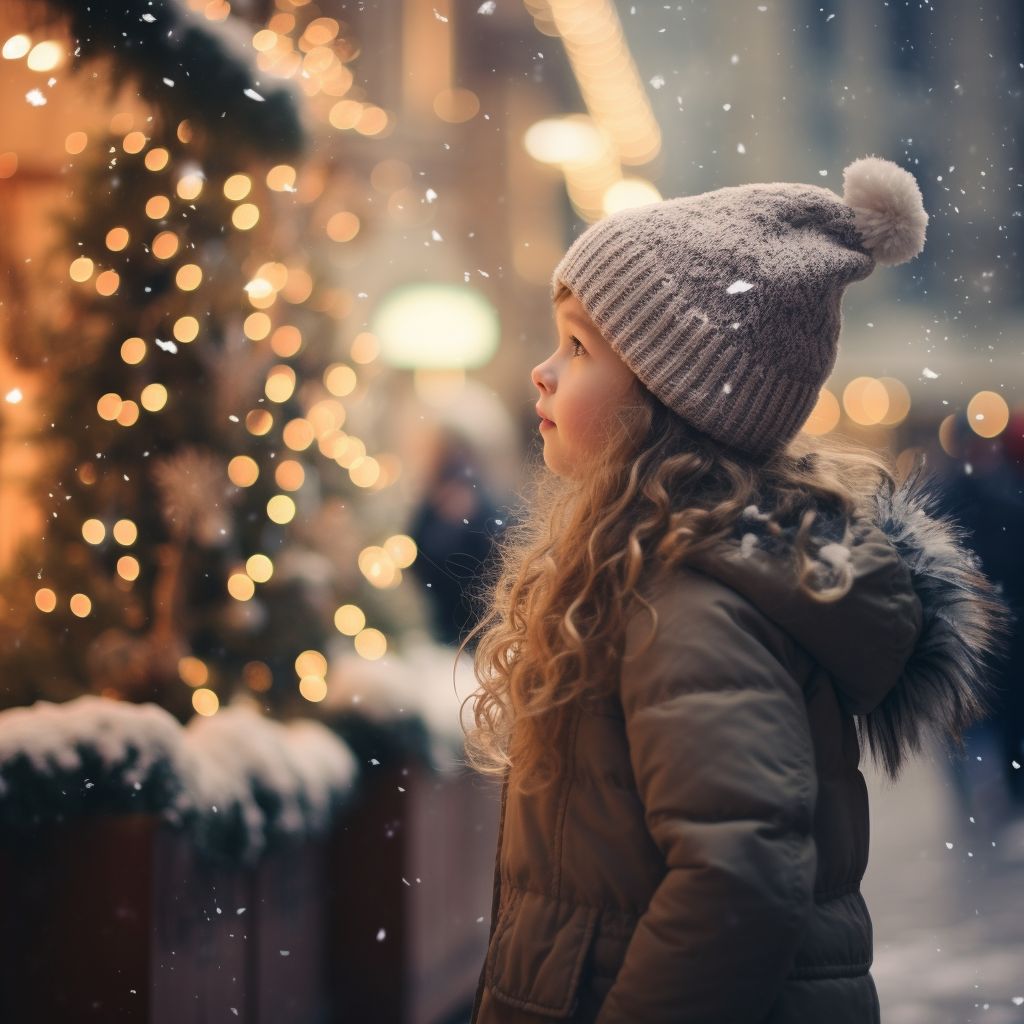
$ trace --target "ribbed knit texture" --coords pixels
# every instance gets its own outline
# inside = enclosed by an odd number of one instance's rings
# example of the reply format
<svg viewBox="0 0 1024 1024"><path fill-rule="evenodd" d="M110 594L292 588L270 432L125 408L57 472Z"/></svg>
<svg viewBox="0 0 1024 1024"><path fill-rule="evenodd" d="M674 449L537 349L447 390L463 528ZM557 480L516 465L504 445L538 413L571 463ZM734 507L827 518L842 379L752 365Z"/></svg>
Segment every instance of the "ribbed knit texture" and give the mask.
<svg viewBox="0 0 1024 1024"><path fill-rule="evenodd" d="M841 301L846 285L866 278L876 265L855 224L855 211L833 192L808 184L761 184L726 189L622 211L595 224L576 240L554 273L576 295L602 333L648 389L683 418L714 439L760 459L782 448L804 424L835 364L841 321Z"/></svg>

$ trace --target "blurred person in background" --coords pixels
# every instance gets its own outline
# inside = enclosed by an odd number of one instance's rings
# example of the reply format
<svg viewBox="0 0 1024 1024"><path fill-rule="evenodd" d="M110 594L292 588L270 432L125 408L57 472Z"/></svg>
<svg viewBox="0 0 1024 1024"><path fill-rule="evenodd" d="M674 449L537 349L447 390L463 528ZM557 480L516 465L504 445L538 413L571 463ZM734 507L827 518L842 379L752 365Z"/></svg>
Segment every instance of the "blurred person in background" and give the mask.
<svg viewBox="0 0 1024 1024"><path fill-rule="evenodd" d="M1024 412L1017 411L999 437L983 438L972 430L964 413L950 417L943 425L942 439L945 450L955 461L943 460L943 508L966 532L965 543L977 554L984 572L1000 592L1015 617L1003 660L994 665L988 715L965 734L965 750L952 753L958 792L979 822L995 830L1008 819L1024 815L1024 634L1020 627L1024 604Z"/></svg>

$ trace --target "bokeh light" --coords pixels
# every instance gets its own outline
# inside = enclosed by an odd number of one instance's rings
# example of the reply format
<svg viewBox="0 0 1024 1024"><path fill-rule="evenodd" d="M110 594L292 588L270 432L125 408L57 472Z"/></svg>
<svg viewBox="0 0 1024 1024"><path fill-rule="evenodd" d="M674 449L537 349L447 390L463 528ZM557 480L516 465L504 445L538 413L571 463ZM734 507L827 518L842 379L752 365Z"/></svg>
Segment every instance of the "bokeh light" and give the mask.
<svg viewBox="0 0 1024 1024"><path fill-rule="evenodd" d="M345 635L354 636L365 627L366 619L365 615L361 608L353 604L346 604L337 609L334 616L334 623L338 631Z"/></svg>
<svg viewBox="0 0 1024 1024"><path fill-rule="evenodd" d="M131 582L137 579L140 573L140 565L138 561L134 556L126 555L119 558L116 567L117 572L120 577L125 580Z"/></svg>
<svg viewBox="0 0 1024 1024"><path fill-rule="evenodd" d="M372 487L378 480L380 475L380 467L376 460L369 456L362 456L354 459L349 466L349 477L355 485L362 488Z"/></svg>
<svg viewBox="0 0 1024 1024"><path fill-rule="evenodd" d="M135 154L141 151L145 146L147 141L145 135L140 131L133 131L126 135L122 142L122 146L125 152L131 154Z"/></svg>
<svg viewBox="0 0 1024 1024"><path fill-rule="evenodd" d="M260 661L252 661L243 666L242 673L243 683L255 692L260 693L266 692L271 688L273 681L273 675L268 665Z"/></svg>
<svg viewBox="0 0 1024 1024"><path fill-rule="evenodd" d="M240 201L248 195L251 189L251 180L247 175L239 173L231 176L225 182L223 188L223 192L226 198L235 202Z"/></svg>
<svg viewBox="0 0 1024 1024"><path fill-rule="evenodd" d="M9 60L19 59L29 53L31 46L31 41L28 35L20 33L7 39L4 44L2 50L2 57Z"/></svg>
<svg viewBox="0 0 1024 1024"><path fill-rule="evenodd" d="M634 178L627 178L614 183L605 191L603 201L603 209L606 214L612 214L625 209L640 207L653 204L661 201L661 195L657 188L650 182L644 179Z"/></svg>
<svg viewBox="0 0 1024 1024"><path fill-rule="evenodd" d="M168 197L161 195L155 195L146 202L145 213L150 218L156 220L164 218L169 211L170 203Z"/></svg>
<svg viewBox="0 0 1024 1024"><path fill-rule="evenodd" d="M146 352L146 344L143 339L136 337L127 338L122 344L120 350L122 359L126 364L135 365L139 363L145 358Z"/></svg>
<svg viewBox="0 0 1024 1024"><path fill-rule="evenodd" d="M175 321L173 328L173 334L176 340L183 343L191 343L197 337L199 330L199 324L198 319L192 316L184 316Z"/></svg>
<svg viewBox="0 0 1024 1024"><path fill-rule="evenodd" d="M259 466L250 456L240 455L229 460L227 471L229 478L234 485L241 487L249 487L255 483L259 475Z"/></svg>
<svg viewBox="0 0 1024 1024"><path fill-rule="evenodd" d="M871 377L858 377L851 381L843 391L843 406L848 416L856 423L863 426L878 424L887 415L889 404L889 397L885 387L881 382Z"/></svg>
<svg viewBox="0 0 1024 1024"><path fill-rule="evenodd" d="M313 280L310 274L300 267L293 267L288 269L288 279L281 291L283 298L291 304L300 304L306 301L312 292L313 286Z"/></svg>
<svg viewBox="0 0 1024 1024"><path fill-rule="evenodd" d="M184 291L191 291L197 289L202 280L202 270L197 264L186 264L179 268L176 274L175 279L178 288Z"/></svg>
<svg viewBox="0 0 1024 1024"><path fill-rule="evenodd" d="M266 410L255 409L247 413L245 422L247 431L256 436L261 436L267 434L273 425L273 416Z"/></svg>
<svg viewBox="0 0 1024 1024"><path fill-rule="evenodd" d="M387 649L387 642L383 633L373 628L365 628L355 636L354 645L357 652L360 656L368 660L377 660L385 654Z"/></svg>
<svg viewBox="0 0 1024 1024"><path fill-rule="evenodd" d="M354 213L343 211L335 214L327 220L326 231L328 237L337 242L347 242L356 236L360 227L360 220Z"/></svg>
<svg viewBox="0 0 1024 1024"><path fill-rule="evenodd" d="M249 230L255 226L259 219L260 213L258 207L250 203L244 203L236 207L232 214L232 224L239 230Z"/></svg>
<svg viewBox="0 0 1024 1024"><path fill-rule="evenodd" d="M97 401L97 411L101 418L108 421L115 421L120 412L123 401L119 395L115 393L106 393Z"/></svg>
<svg viewBox="0 0 1024 1024"><path fill-rule="evenodd" d="M812 435L822 435L828 433L837 426L840 418L840 408L839 403L833 393L826 388L822 388L817 402L810 415L802 427L803 431Z"/></svg>
<svg viewBox="0 0 1024 1024"><path fill-rule="evenodd" d="M255 587L253 581L247 573L235 572L228 577L227 584L227 589L231 597L238 601L243 602L250 600L253 596L255 592Z"/></svg>
<svg viewBox="0 0 1024 1024"><path fill-rule="evenodd" d="M71 598L69 603L70 609L75 616L81 618L85 618L91 613L92 607L92 601L88 596L82 593L76 593Z"/></svg>
<svg viewBox="0 0 1024 1024"><path fill-rule="evenodd" d="M96 291L103 296L109 296L115 293L119 287L120 279L118 274L112 270L107 270L98 275L95 284Z"/></svg>
<svg viewBox="0 0 1024 1024"><path fill-rule="evenodd" d="M334 395L341 397L347 396L356 388L357 378L353 369L343 364L331 364L324 372L323 378L326 388Z"/></svg>
<svg viewBox="0 0 1024 1024"><path fill-rule="evenodd" d="M366 579L373 585L379 588L388 588L395 584L401 576L391 557L381 546L368 546L361 551L358 557L358 567Z"/></svg>
<svg viewBox="0 0 1024 1024"><path fill-rule="evenodd" d="M306 650L299 654L295 661L294 666L296 673L299 677L310 676L325 677L329 666L323 654L316 650Z"/></svg>
<svg viewBox="0 0 1024 1024"><path fill-rule="evenodd" d="M72 155L76 155L84 151L88 143L88 134L82 131L76 131L69 134L65 140L65 149L68 154Z"/></svg>
<svg viewBox="0 0 1024 1024"><path fill-rule="evenodd" d="M288 459L281 462L275 470L275 481L280 488L287 491L295 491L301 488L305 479L305 472L302 464L297 461Z"/></svg>
<svg viewBox="0 0 1024 1024"><path fill-rule="evenodd" d="M245 336L252 340L256 341L263 340L270 333L271 327L271 321L267 314L260 312L256 312L249 315L244 322L243 329Z"/></svg>
<svg viewBox="0 0 1024 1024"><path fill-rule="evenodd" d="M37 590L35 594L35 603L38 609L46 613L52 612L56 606L56 595L52 589L43 587Z"/></svg>
<svg viewBox="0 0 1024 1024"><path fill-rule="evenodd" d="M412 565L417 555L417 547L414 540L406 535L394 535L386 540L383 547L398 568L406 568Z"/></svg>
<svg viewBox="0 0 1024 1024"><path fill-rule="evenodd" d="M105 243L108 249L112 251L121 251L127 246L129 239L129 232L123 227L116 227L107 232Z"/></svg>
<svg viewBox="0 0 1024 1024"><path fill-rule="evenodd" d="M177 668L180 679L189 686L194 688L203 686L209 681L209 671L207 665L199 658L192 656L185 656L179 660Z"/></svg>
<svg viewBox="0 0 1024 1024"><path fill-rule="evenodd" d="M318 440L326 434L336 430L344 424L346 416L345 410L341 403L333 399L324 399L315 403L307 410L306 418L312 426L315 436Z"/></svg>
<svg viewBox="0 0 1024 1024"><path fill-rule="evenodd" d="M296 380L295 371L289 366L281 364L273 367L268 373L265 385L265 392L268 399L276 403L283 403L291 397L294 391Z"/></svg>
<svg viewBox="0 0 1024 1024"><path fill-rule="evenodd" d="M123 546L131 546L136 542L138 535L138 530L136 525L132 520L125 518L117 521L112 529L112 533L117 543Z"/></svg>
<svg viewBox="0 0 1024 1024"><path fill-rule="evenodd" d="M483 293L468 287L435 283L399 286L384 297L373 318L373 332L380 342L382 358L391 366L408 369L431 369L471 368L485 365L496 352L500 334L498 315Z"/></svg>
<svg viewBox="0 0 1024 1024"><path fill-rule="evenodd" d="M86 281L91 277L94 269L94 264L92 260L86 257L78 257L70 265L69 270L69 274L72 280L79 283Z"/></svg>
<svg viewBox="0 0 1024 1024"><path fill-rule="evenodd" d="M327 694L327 685L324 679L317 676L306 676L301 679L299 685L300 694L307 700L311 702L318 702L323 700Z"/></svg>
<svg viewBox="0 0 1024 1024"><path fill-rule="evenodd" d="M366 447L362 440L353 436L346 436L339 440L335 447L333 455L334 459L342 468L349 469L357 459L366 456Z"/></svg>
<svg viewBox="0 0 1024 1024"><path fill-rule="evenodd" d="M92 518L87 520L83 523L81 532L84 539L89 543L95 545L101 544L105 537L106 532L104 524L98 519Z"/></svg>
<svg viewBox="0 0 1024 1024"><path fill-rule="evenodd" d="M878 382L885 388L888 399L888 407L886 412L879 421L884 426L895 426L902 422L908 415L911 407L911 400L909 392L905 385L896 378L888 377L881 377Z"/></svg>
<svg viewBox="0 0 1024 1024"><path fill-rule="evenodd" d="M284 525L292 521L296 512L296 507L294 501L286 495L275 495L267 502L267 514L272 521L280 525Z"/></svg>
<svg viewBox="0 0 1024 1024"><path fill-rule="evenodd" d="M215 692L207 688L202 687L195 690L192 697L192 704L195 711L206 718L215 715L219 708L219 699Z"/></svg>
<svg viewBox="0 0 1024 1024"><path fill-rule="evenodd" d="M176 193L182 200L189 201L195 200L201 193L204 185L203 178L197 174L188 174L180 178L176 186Z"/></svg>
<svg viewBox="0 0 1024 1024"><path fill-rule="evenodd" d="M157 258L163 260L170 259L178 251L179 240L176 234L171 231L162 231L153 240L151 247L152 254Z"/></svg>
<svg viewBox="0 0 1024 1024"><path fill-rule="evenodd" d="M286 445L294 451L302 451L308 448L316 438L312 425L305 418L296 418L287 423L282 432L282 437Z"/></svg>
<svg viewBox="0 0 1024 1024"><path fill-rule="evenodd" d="M266 183L269 188L275 191L293 191L296 178L295 168L290 165L284 164L273 167L266 176Z"/></svg>
<svg viewBox="0 0 1024 1024"><path fill-rule="evenodd" d="M139 407L137 403L132 400L124 400L118 413L116 420L121 426L130 426L137 422L139 415Z"/></svg>
<svg viewBox="0 0 1024 1024"><path fill-rule="evenodd" d="M350 354L353 361L360 364L367 364L376 359L380 351L380 345L375 335L369 332L362 332L354 338L350 350Z"/></svg>
<svg viewBox="0 0 1024 1024"><path fill-rule="evenodd" d="M246 562L246 572L251 579L257 583L264 583L270 580L274 571L274 566L272 561L268 556L258 553L249 557Z"/></svg>
<svg viewBox="0 0 1024 1024"><path fill-rule="evenodd" d="M30 70L41 72L50 71L56 68L63 62L65 55L63 47L57 42L53 40L46 40L35 45L28 54L27 65Z"/></svg>
<svg viewBox="0 0 1024 1024"><path fill-rule="evenodd" d="M290 325L283 325L276 329L271 338L271 347L275 354L283 358L291 357L298 353L302 344L302 336L298 328Z"/></svg>
<svg viewBox="0 0 1024 1024"><path fill-rule="evenodd" d="M167 150L163 148L156 148L151 150L146 154L145 161L145 166L151 171L160 171L166 166L169 158L169 154Z"/></svg>
<svg viewBox="0 0 1024 1024"><path fill-rule="evenodd" d="M942 448L945 453L951 457L957 458L959 454L957 440L956 415L950 414L944 418L940 424L938 431L938 437Z"/></svg>
<svg viewBox="0 0 1024 1024"><path fill-rule="evenodd" d="M166 387L162 384L158 383L151 383L142 390L140 398L142 406L149 412L156 412L162 410L166 405L168 394Z"/></svg>
<svg viewBox="0 0 1024 1024"><path fill-rule="evenodd" d="M440 91L434 98L432 106L437 117L443 121L450 123L461 123L471 119L480 111L480 101L476 94L465 88L447 88Z"/></svg>
<svg viewBox="0 0 1024 1024"><path fill-rule="evenodd" d="M967 420L972 430L978 435L985 438L997 437L1006 427L1009 421L1009 409L1007 403L998 393L990 391L981 391L974 395L967 406Z"/></svg>

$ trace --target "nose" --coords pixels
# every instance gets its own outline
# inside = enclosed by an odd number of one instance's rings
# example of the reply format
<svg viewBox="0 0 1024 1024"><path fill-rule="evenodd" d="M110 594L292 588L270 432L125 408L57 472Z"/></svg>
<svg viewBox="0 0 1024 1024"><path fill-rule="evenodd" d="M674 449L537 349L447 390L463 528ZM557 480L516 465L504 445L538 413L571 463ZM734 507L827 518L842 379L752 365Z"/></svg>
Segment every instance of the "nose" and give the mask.
<svg viewBox="0 0 1024 1024"><path fill-rule="evenodd" d="M534 367L531 373L531 377L532 381L542 395L548 393L552 393L555 389L555 377L550 358Z"/></svg>

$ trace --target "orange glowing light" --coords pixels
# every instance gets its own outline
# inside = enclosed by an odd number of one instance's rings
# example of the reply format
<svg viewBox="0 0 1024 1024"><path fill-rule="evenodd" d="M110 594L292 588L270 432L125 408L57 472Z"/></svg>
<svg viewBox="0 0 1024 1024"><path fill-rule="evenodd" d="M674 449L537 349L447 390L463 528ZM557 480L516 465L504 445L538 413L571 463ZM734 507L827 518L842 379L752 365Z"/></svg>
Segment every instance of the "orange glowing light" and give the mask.
<svg viewBox="0 0 1024 1024"><path fill-rule="evenodd" d="M245 422L247 430L252 434L258 436L262 436L269 432L273 425L273 417L271 413L265 410L256 409L247 413Z"/></svg>
<svg viewBox="0 0 1024 1024"><path fill-rule="evenodd" d="M146 352L146 344L143 339L137 337L133 337L125 340L122 344L120 352L122 360L126 363L131 365L135 365L139 363L145 358Z"/></svg>
<svg viewBox="0 0 1024 1024"><path fill-rule="evenodd" d="M302 451L309 447L315 438L313 427L306 419L299 418L288 421L283 430L282 435L285 445L295 451Z"/></svg>
<svg viewBox="0 0 1024 1024"><path fill-rule="evenodd" d="M228 465L228 475L231 482L240 487L248 487L255 483L259 475L259 466L250 456L239 455L231 459Z"/></svg>
<svg viewBox="0 0 1024 1024"><path fill-rule="evenodd" d="M302 335L296 327L289 325L283 325L275 330L271 338L271 348L279 357L286 358L293 356L300 350L302 343Z"/></svg>
<svg viewBox="0 0 1024 1024"><path fill-rule="evenodd" d="M169 259L177 252L179 243L177 235L171 231L162 231L153 240L151 247L151 251L156 258L163 260Z"/></svg>
<svg viewBox="0 0 1024 1024"><path fill-rule="evenodd" d="M98 275L95 284L96 291L101 295L106 297L112 295L117 291L120 281L119 275L114 270L107 270Z"/></svg>

